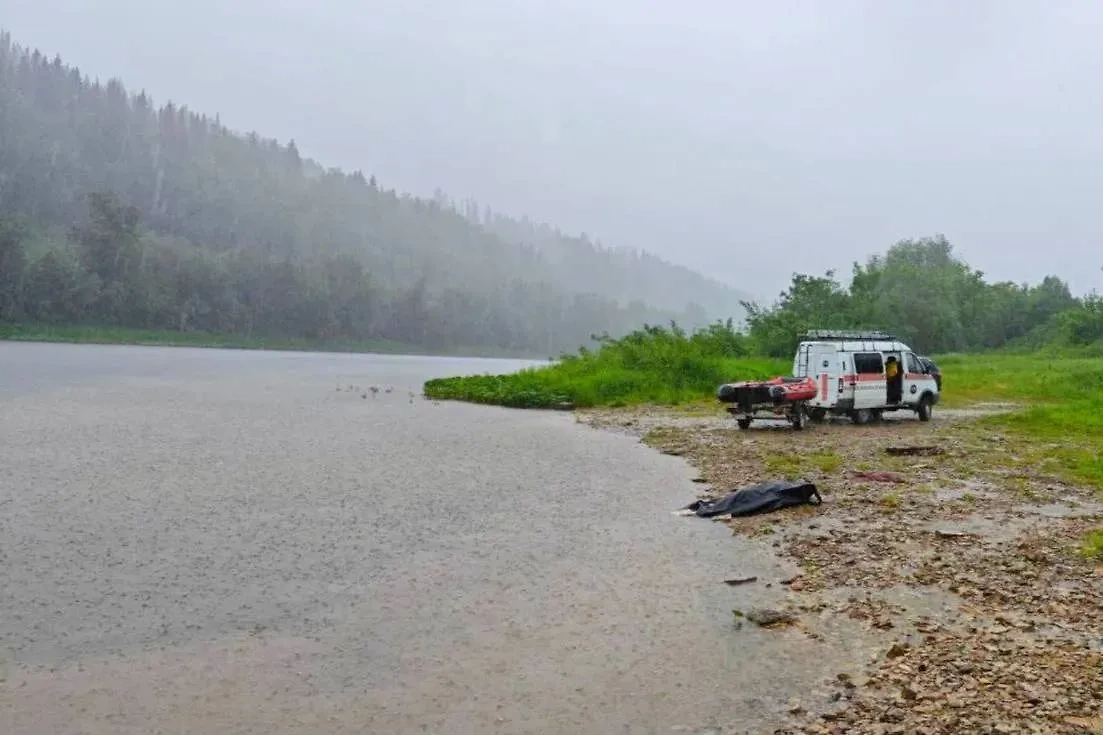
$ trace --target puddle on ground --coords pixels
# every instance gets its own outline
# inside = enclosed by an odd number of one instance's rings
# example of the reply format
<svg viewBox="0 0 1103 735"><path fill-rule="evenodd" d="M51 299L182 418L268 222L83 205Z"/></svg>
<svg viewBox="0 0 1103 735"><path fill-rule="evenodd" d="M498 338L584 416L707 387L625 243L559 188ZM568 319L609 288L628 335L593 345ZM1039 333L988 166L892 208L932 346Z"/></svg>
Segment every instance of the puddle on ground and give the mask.
<svg viewBox="0 0 1103 735"><path fill-rule="evenodd" d="M1064 643L1082 646L1092 651L1103 653L1103 637L1087 634L1057 625L1040 626L1029 634L1036 639L1056 643Z"/></svg>
<svg viewBox="0 0 1103 735"><path fill-rule="evenodd" d="M809 517L798 522L792 522L783 530L786 535L798 535L802 537L826 538L835 533L853 531L855 524L847 519L826 515L818 515Z"/></svg>
<svg viewBox="0 0 1103 735"><path fill-rule="evenodd" d="M1103 504L1090 501L1086 502L1064 497L1060 502L1055 502L1033 506L1026 506L1023 510L1048 518L1082 518L1091 517L1103 514Z"/></svg>
<svg viewBox="0 0 1103 735"><path fill-rule="evenodd" d="M842 586L824 591L824 599L839 604L844 604L853 599L878 601L900 608L899 617L909 621L915 621L924 618L940 621L956 619L960 615L961 607L961 599L956 595L934 587L921 587L899 586L873 590L867 588Z"/></svg>
<svg viewBox="0 0 1103 735"><path fill-rule="evenodd" d="M947 502L963 500L968 496L978 499L988 500L998 496L998 489L990 483L976 480L966 479L956 481L953 486L936 488L933 494L936 500Z"/></svg>
<svg viewBox="0 0 1103 735"><path fill-rule="evenodd" d="M979 403L973 404L968 408L947 409L943 408L935 410L932 416L949 419L970 419L1015 411L1020 407L1016 404L991 402L993 403Z"/></svg>
<svg viewBox="0 0 1103 735"><path fill-rule="evenodd" d="M1040 521L1023 518L989 515L972 515L961 518L933 521L923 525L924 529L934 533L961 534L980 537L987 541L1000 542L1013 540L1036 525Z"/></svg>

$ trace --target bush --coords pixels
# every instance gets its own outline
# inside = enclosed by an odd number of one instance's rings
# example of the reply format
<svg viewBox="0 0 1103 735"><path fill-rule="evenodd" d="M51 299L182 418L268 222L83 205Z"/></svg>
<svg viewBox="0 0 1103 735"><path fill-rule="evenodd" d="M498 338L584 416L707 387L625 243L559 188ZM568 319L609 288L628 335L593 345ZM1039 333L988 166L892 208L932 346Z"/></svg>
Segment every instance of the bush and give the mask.
<svg viewBox="0 0 1103 735"><path fill-rule="evenodd" d="M727 323L716 323L689 336L675 325L668 328L647 326L618 340L603 338L599 349L561 358L554 364L507 375L458 377L429 381L425 386L426 396L523 408L584 407L649 403L669 405L712 396L719 385L733 380L766 378L786 372L789 364L774 360L748 358L746 338Z"/></svg>

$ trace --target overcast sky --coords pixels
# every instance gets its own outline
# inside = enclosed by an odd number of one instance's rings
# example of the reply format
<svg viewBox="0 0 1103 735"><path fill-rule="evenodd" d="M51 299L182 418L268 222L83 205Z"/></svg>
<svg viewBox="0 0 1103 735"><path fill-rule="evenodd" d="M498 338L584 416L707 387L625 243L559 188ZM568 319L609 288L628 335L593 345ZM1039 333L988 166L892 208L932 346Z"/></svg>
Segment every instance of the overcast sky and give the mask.
<svg viewBox="0 0 1103 735"><path fill-rule="evenodd" d="M1081 293L1103 287L1103 3L1005 0L846 0L747 2L728 0L199 0L0 0L0 22L22 42L62 56L95 77L120 76L128 85L221 117L231 127L296 141L304 152L326 164L375 173L384 185L427 195L439 186L457 199L471 195L498 211L532 216L613 244L641 247L716 276L762 298L773 298L794 271L842 270L900 239L944 233L964 257L995 279L1032 280L1054 271Z"/></svg>

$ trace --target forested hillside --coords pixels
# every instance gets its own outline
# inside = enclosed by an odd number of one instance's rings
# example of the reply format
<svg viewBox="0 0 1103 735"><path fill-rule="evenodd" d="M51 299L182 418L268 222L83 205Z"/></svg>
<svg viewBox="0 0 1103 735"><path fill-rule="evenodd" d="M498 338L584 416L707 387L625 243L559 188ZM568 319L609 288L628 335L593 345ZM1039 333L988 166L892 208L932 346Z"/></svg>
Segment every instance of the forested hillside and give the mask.
<svg viewBox="0 0 1103 735"><path fill-rule="evenodd" d="M318 339L392 340L434 349L479 348L550 354L579 347L594 333L622 334L643 324L674 320L694 327L712 319L743 315L736 291L648 255L600 247L583 237L568 237L551 228L497 215L472 217L469 205L454 207L442 195L426 200L382 188L371 175L327 169L301 156L295 145L232 132L218 120L170 103L157 107L145 93L130 94L119 81L94 82L60 60L15 45L5 33L0 43L0 320L187 330Z"/></svg>
<svg viewBox="0 0 1103 735"><path fill-rule="evenodd" d="M669 310L682 310L690 300L705 312L696 316L729 317L742 312L741 302L732 290L716 288L716 284L690 269L672 264L646 252L605 249L595 245L584 235L575 237L566 235L550 225L504 216L484 210L481 221L484 227L507 241L531 244L541 253L544 268L560 281L569 283L583 291L600 292L626 303L644 296L652 307ZM596 261L598 267L580 270L575 264L588 260ZM470 202L467 213L478 222L478 207Z"/></svg>

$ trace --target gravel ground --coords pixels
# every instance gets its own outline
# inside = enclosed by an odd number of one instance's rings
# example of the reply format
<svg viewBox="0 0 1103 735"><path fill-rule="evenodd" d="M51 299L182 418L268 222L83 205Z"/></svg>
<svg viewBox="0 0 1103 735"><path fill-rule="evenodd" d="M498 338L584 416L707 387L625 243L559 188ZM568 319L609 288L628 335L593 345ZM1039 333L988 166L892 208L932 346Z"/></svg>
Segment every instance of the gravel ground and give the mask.
<svg viewBox="0 0 1103 735"><path fill-rule="evenodd" d="M726 526L672 514L694 496L693 473L682 460L653 452L630 437L579 426L571 416L432 402L411 396L429 376L516 368L516 363L422 358L0 343L0 733L654 732L755 729L780 720L791 697L830 697L822 683L868 659L860 622L843 623L836 641L733 625L731 608L776 604L784 593L779 585L727 588L720 580L747 574L767 583L793 575L795 567L752 539L732 539ZM394 387L372 395L369 384Z"/></svg>
<svg viewBox="0 0 1103 735"><path fill-rule="evenodd" d="M936 410L936 420L925 424L906 417L858 428L845 421L795 432L783 424L763 424L741 432L719 416L692 417L657 409L597 412L584 418L593 424L641 436L658 449L687 458L702 470L699 487L706 498L767 478L798 477L814 481L824 495L824 505L725 521L740 540L755 539L800 564L801 572L787 580L788 599L771 612L812 635L837 640L839 620L858 621L882 643L859 674L841 669L835 676L834 702L825 709L802 699L790 704L790 721L774 733L1086 733L1103 734L1103 566L1077 553L1082 534L1103 524L1103 500L1095 490L1064 481L1055 446L1006 435L976 419L1007 407L988 406L966 411ZM888 447L933 447L909 456L892 456Z"/></svg>

